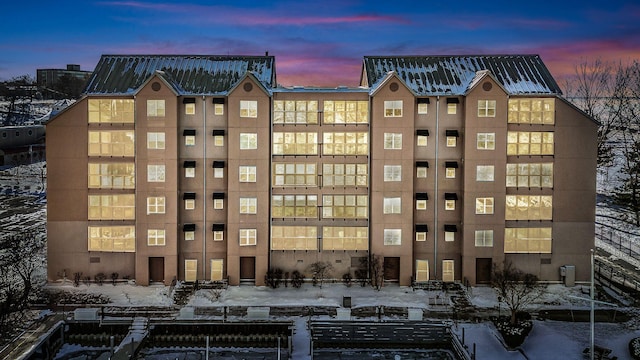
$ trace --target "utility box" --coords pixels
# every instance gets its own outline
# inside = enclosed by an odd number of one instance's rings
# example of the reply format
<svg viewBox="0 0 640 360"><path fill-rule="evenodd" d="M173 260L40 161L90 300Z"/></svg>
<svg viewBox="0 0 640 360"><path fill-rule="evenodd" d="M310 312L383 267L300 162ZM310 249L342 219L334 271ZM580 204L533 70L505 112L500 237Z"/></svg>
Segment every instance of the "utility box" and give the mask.
<svg viewBox="0 0 640 360"><path fill-rule="evenodd" d="M352 304L351 301L351 297L349 296L343 296L343 307L346 308L351 308Z"/></svg>
<svg viewBox="0 0 640 360"><path fill-rule="evenodd" d="M575 266L573 265L565 265L560 267L560 274L563 282L566 287L571 287L575 286Z"/></svg>

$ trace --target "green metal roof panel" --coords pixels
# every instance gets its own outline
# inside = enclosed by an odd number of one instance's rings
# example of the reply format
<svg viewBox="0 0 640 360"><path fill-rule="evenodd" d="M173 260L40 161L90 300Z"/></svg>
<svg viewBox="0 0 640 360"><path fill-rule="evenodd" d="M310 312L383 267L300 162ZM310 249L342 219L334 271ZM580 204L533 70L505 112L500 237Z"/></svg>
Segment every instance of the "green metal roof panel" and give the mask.
<svg viewBox="0 0 640 360"><path fill-rule="evenodd" d="M268 88L275 87L275 58L271 56L227 56L205 55L103 55L100 60L87 84L84 93L89 95L112 94L134 94L144 82L157 71L161 71L163 76L174 88L178 95L224 95L249 71Z"/></svg>
<svg viewBox="0 0 640 360"><path fill-rule="evenodd" d="M364 68L366 84L375 89L379 82L383 80L389 72L395 72L417 96L450 95L464 95L475 78L478 71L489 70L502 85L509 94L562 94L560 88L538 55L457 55L453 56L405 56L401 57L387 56L364 56Z"/></svg>

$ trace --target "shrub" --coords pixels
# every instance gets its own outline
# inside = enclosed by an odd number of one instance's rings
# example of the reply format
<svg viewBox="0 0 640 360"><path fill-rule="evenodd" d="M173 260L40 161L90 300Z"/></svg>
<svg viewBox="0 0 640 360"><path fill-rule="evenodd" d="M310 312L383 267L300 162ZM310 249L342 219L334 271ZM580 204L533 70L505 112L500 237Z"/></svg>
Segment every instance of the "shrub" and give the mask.
<svg viewBox="0 0 640 360"><path fill-rule="evenodd" d="M634 360L640 360L640 337L632 339L629 343L629 351L631 355Z"/></svg>
<svg viewBox="0 0 640 360"><path fill-rule="evenodd" d="M294 270L291 275L291 283L294 288L300 288L302 285L304 280L304 276L297 270Z"/></svg>
<svg viewBox="0 0 640 360"><path fill-rule="evenodd" d="M506 345L510 348L516 348L522 344L531 330L533 325L530 314L523 312L518 312L516 315L516 322L512 323L510 317L504 316L496 319L494 323L497 329L500 333Z"/></svg>
<svg viewBox="0 0 640 360"><path fill-rule="evenodd" d="M115 287L116 283L117 278L118 280L119 274L117 272L113 272L111 275L112 283Z"/></svg>
<svg viewBox="0 0 640 360"><path fill-rule="evenodd" d="M103 273L97 273L94 278L97 284L101 286L106 278L106 275Z"/></svg>
<svg viewBox="0 0 640 360"><path fill-rule="evenodd" d="M283 273L281 269L277 268L273 269L269 269L265 275L265 281L272 289L278 288L282 280L282 277Z"/></svg>
<svg viewBox="0 0 640 360"><path fill-rule="evenodd" d="M350 273L345 273L342 278L343 279L343 283L348 287L350 287L352 283L352 277Z"/></svg>

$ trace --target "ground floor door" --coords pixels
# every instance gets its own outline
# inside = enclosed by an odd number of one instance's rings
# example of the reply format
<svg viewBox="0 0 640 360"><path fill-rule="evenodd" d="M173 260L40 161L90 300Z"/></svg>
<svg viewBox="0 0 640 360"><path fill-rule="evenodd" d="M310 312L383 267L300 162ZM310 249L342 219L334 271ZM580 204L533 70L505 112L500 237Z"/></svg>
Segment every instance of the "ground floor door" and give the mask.
<svg viewBox="0 0 640 360"><path fill-rule="evenodd" d="M395 282L399 281L400 273L400 257L384 257L384 281L390 281Z"/></svg>
<svg viewBox="0 0 640 360"><path fill-rule="evenodd" d="M158 282L164 282L164 257L150 257L148 265L149 265L149 283Z"/></svg>
<svg viewBox="0 0 640 360"><path fill-rule="evenodd" d="M443 260L442 263L442 280L445 282L453 282L455 278L454 273L454 260Z"/></svg>
<svg viewBox="0 0 640 360"><path fill-rule="evenodd" d="M424 282L429 281L429 273L428 260L416 260L416 269L415 280L418 282Z"/></svg>
<svg viewBox="0 0 640 360"><path fill-rule="evenodd" d="M476 258L476 284L488 284L491 282L492 258Z"/></svg>
<svg viewBox="0 0 640 360"><path fill-rule="evenodd" d="M255 257L240 257L240 282L243 282L247 283L251 282L255 283Z"/></svg>

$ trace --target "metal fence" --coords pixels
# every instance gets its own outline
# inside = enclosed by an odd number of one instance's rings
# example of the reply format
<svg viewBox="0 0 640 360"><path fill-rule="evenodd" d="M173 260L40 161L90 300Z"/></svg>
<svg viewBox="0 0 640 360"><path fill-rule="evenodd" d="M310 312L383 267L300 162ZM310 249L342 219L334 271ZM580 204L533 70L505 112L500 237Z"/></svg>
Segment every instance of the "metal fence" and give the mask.
<svg viewBox="0 0 640 360"><path fill-rule="evenodd" d="M614 228L614 227L596 222L595 232L597 241L605 243L613 247L621 253L630 257L637 261L640 261L640 237L635 234Z"/></svg>

